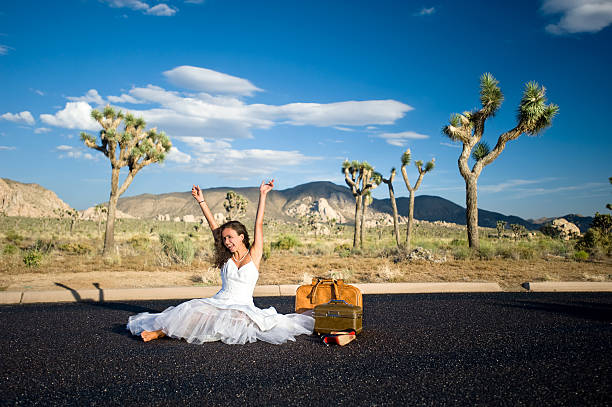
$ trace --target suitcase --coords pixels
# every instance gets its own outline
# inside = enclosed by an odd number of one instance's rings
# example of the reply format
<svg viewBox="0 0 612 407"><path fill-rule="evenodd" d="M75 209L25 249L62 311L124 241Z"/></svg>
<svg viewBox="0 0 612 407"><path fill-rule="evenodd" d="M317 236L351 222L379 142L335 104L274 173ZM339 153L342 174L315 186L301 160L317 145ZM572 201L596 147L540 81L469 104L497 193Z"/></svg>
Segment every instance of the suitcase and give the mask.
<svg viewBox="0 0 612 407"><path fill-rule="evenodd" d="M314 277L311 285L302 285L296 290L295 307L295 313L301 313L312 309L317 305L327 303L332 299L343 300L352 305L363 307L362 292L356 287L351 285L345 284L343 280L338 280Z"/></svg>
<svg viewBox="0 0 612 407"><path fill-rule="evenodd" d="M353 329L359 334L362 330L362 307L349 304L345 301L341 300L332 300L325 304L321 304L314 307L314 314L315 322L314 331L318 334L328 334L333 331L337 331L349 329Z"/></svg>

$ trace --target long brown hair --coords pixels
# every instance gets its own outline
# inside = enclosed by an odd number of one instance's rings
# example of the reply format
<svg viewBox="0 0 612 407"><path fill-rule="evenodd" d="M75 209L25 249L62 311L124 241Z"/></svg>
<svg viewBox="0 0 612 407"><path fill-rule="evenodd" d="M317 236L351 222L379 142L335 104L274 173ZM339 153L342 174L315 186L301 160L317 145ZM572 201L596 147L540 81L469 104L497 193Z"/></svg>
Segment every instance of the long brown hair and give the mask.
<svg viewBox="0 0 612 407"><path fill-rule="evenodd" d="M233 229L238 235L244 235L244 239L243 242L248 250L250 248L249 235L244 225L238 221L230 221L223 224L215 230L213 234L215 242L215 254L214 263L216 267L221 268L232 256L232 252L223 244L222 232L227 228Z"/></svg>

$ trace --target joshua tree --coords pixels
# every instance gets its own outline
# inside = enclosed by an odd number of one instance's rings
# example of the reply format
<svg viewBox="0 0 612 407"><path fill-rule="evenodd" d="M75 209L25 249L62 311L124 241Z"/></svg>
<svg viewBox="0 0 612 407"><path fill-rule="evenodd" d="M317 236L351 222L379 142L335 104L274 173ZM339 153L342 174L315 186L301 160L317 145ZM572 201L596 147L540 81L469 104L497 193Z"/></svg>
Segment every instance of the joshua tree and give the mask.
<svg viewBox="0 0 612 407"><path fill-rule="evenodd" d="M426 163L424 168L421 160L415 162L415 166L418 168L419 175L413 188L411 185L405 168L411 161L411 153L410 149L407 149L402 156L401 159L402 164L401 169L402 175L406 186L409 191L409 213L407 225L406 240L406 248L410 250L411 241L411 237L413 225L414 207L415 193L421 185L424 175L429 172L432 171L435 165L435 160L433 157L431 161Z"/></svg>
<svg viewBox="0 0 612 407"><path fill-rule="evenodd" d="M606 206L607 209L612 210L612 204L608 203ZM612 177L609 177L609 181L611 185L612 183Z"/></svg>
<svg viewBox="0 0 612 407"><path fill-rule="evenodd" d="M246 214L246 209L248 205L248 200L242 196L238 194L233 191L228 191L223 205L227 213L226 217L226 221L236 220L242 217Z"/></svg>
<svg viewBox="0 0 612 407"><path fill-rule="evenodd" d="M81 133L81 138L85 145L104 154L111 162L111 188L108 206L106 229L104 243L103 255L108 256L112 254L114 247L114 230L116 210L118 199L126 190L133 180L135 176L143 167L156 162L162 162L171 147L171 143L164 132L159 132L154 128L146 131L146 122L141 118L136 118L132 115L118 111L107 105L102 112L93 109L90 116L101 125L102 129L99 134L100 138L100 145L96 143L96 138L86 133ZM128 166L129 171L121 186L119 186L120 169ZM123 128L119 127L123 121Z"/></svg>
<svg viewBox="0 0 612 407"><path fill-rule="evenodd" d="M102 214L108 212L107 207L102 204L98 204L94 208L98 222L98 233L102 232L101 231Z"/></svg>
<svg viewBox="0 0 612 407"><path fill-rule="evenodd" d="M394 193L393 182L396 175L396 169L392 167L389 179L382 178L382 182L388 185L391 207L392 207L393 215L394 233L397 246L401 246L400 241L399 235L398 212Z"/></svg>
<svg viewBox="0 0 612 407"><path fill-rule="evenodd" d="M507 222L502 220L499 220L496 222L496 226L497 234L498 239L501 239L503 235L503 231L504 231L507 224Z"/></svg>
<svg viewBox="0 0 612 407"><path fill-rule="evenodd" d="M361 247L362 241L363 220L365 213L364 197L370 191L378 186L383 178L379 174L374 172L373 167L365 161L361 162L355 161L350 162L347 160L342 163L342 172L345 176L345 180L356 200L355 219L355 227L353 244L353 248Z"/></svg>
<svg viewBox="0 0 612 407"><path fill-rule="evenodd" d="M479 249L477 194L477 180L484 167L492 163L503 151L507 142L514 140L524 133L528 135L537 135L543 131L552 124L552 120L558 112L558 106L554 104L546 104L545 88L532 81L526 84L518 109L516 126L500 135L494 148L490 150L487 144L481 141L484 131L485 121L496 113L502 103L504 98L497 81L490 73L484 73L480 79L480 98L481 106L478 110L451 115L450 123L442 129L443 133L452 140L459 141L464 145L458 161L459 170L466 183L466 212L467 228L469 247ZM475 162L471 170L468 166L470 155L474 158Z"/></svg>

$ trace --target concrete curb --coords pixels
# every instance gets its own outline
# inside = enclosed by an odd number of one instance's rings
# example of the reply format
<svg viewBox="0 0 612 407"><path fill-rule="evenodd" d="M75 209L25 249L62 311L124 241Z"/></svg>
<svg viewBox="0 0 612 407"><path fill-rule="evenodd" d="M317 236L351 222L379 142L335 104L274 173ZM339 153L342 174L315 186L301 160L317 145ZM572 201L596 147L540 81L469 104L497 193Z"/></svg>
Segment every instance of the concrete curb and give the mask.
<svg viewBox="0 0 612 407"><path fill-rule="evenodd" d="M221 287L216 285L207 287L175 287L153 288L100 289L89 289L77 290L73 289L40 291L0 291L0 304L20 304L66 302L94 302L140 300L158 300L204 298L214 295ZM467 283L437 282L435 283L379 283L353 284L366 294L436 293L485 292L499 292L503 290L497 283L486 282L478 283ZM254 291L254 297L273 296L294 296L299 285L257 285Z"/></svg>
<svg viewBox="0 0 612 407"><path fill-rule="evenodd" d="M612 292L612 282L524 282L522 287L531 292Z"/></svg>
<svg viewBox="0 0 612 407"><path fill-rule="evenodd" d="M70 302L93 302L116 301L145 300L159 300L205 298L214 295L221 287L216 285L207 287L173 287L153 288L89 289L77 290L73 289L40 291L0 291L0 304L16 304ZM353 284L361 290L363 294L396 294L441 293L492 292L503 292L498 283L490 282L431 282L429 283L375 283ZM612 282L524 282L521 287L531 292L612 292ZM254 297L273 296L294 296L299 285L257 285L254 291Z"/></svg>

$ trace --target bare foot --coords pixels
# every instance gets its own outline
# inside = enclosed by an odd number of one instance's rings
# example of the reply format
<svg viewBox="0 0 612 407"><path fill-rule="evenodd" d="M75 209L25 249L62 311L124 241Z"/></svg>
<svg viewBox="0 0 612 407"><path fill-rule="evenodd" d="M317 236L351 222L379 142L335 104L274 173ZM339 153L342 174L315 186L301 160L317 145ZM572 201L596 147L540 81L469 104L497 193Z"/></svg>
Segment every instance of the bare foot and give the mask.
<svg viewBox="0 0 612 407"><path fill-rule="evenodd" d="M159 331L143 331L141 334L142 339L146 342L160 338L165 337L165 333L161 330L157 330Z"/></svg>

